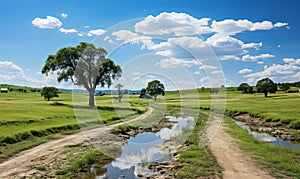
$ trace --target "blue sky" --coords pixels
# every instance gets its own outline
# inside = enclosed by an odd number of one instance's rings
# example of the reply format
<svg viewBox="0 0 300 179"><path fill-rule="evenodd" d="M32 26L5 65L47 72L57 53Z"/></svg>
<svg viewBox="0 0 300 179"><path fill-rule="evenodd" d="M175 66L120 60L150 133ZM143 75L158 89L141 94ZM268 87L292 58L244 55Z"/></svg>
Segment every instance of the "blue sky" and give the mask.
<svg viewBox="0 0 300 179"><path fill-rule="evenodd" d="M277 82L291 82L300 80L300 19L298 11L300 7L300 2L296 0L282 1L283 0L262 1L254 0L248 1L230 0L226 1L208 0L197 1L188 0L156 1L136 0L118 1L114 0L106 1L86 1L82 0L72 1L62 0L58 1L32 0L23 1L19 0L12 1L2 0L0 4L0 40L0 83L5 83L41 87L39 86L54 85L58 87L71 87L69 83L57 84L55 74L46 77L39 73L48 55L53 54L62 47L78 45L81 41L92 42L107 49L110 58L123 67L123 75L120 81L127 88L142 88L149 80L159 79L166 84L167 89L191 88L206 86L218 86L222 84L229 86L236 86L243 82L254 85L259 78L268 77Z"/></svg>

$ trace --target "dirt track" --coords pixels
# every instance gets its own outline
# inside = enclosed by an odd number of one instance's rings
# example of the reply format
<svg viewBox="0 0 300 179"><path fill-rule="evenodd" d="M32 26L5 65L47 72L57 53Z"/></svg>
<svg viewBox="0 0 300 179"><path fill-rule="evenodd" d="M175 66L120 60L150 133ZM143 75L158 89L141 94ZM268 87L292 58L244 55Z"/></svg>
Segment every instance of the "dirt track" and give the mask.
<svg viewBox="0 0 300 179"><path fill-rule="evenodd" d="M73 134L57 140L50 141L35 147L21 152L17 154L0 164L0 178L16 178L25 177L27 172L31 170L35 167L48 162L59 155L67 145L74 145L85 142L85 138L81 132L79 133ZM92 137L93 135L98 134L106 130L109 130L117 126L145 118L153 112L153 108L150 107L145 113L135 118L128 121L122 122L115 124L94 129L84 132L84 135L88 137Z"/></svg>
<svg viewBox="0 0 300 179"><path fill-rule="evenodd" d="M222 173L224 179L242 179L240 178L247 179L267 179L274 178L267 174L267 173L256 166L251 158L244 152L239 149L233 138L230 137L228 133L225 132L226 127L223 122L221 126L217 131L214 137L208 147L212 150L212 152L216 157L220 166L224 169Z"/></svg>

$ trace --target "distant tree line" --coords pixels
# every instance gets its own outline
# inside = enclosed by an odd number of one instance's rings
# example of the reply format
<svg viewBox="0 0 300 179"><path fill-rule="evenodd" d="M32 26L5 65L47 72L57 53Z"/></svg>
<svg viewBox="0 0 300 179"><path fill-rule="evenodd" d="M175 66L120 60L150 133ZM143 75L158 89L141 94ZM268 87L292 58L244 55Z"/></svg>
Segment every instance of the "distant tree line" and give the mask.
<svg viewBox="0 0 300 179"><path fill-rule="evenodd" d="M256 87L256 91L255 92L254 87L251 86L247 83L241 83L236 90L241 91L244 93L251 93L251 94L256 92L260 93L264 93L264 96L267 97L268 95L268 93L276 93L279 89L286 92L299 92L299 90L290 90L292 86L293 87L300 87L300 82L286 83L274 83L271 79L267 78L260 79L262 80L257 81Z"/></svg>

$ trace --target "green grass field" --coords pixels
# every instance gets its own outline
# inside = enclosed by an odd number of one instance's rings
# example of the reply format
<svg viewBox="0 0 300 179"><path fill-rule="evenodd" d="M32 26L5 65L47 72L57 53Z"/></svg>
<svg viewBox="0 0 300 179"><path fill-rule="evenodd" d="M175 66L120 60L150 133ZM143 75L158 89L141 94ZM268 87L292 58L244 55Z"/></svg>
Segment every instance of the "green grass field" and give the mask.
<svg viewBox="0 0 300 179"><path fill-rule="evenodd" d="M0 93L0 161L20 151L34 146L54 138L61 137L61 135L73 133L78 131L79 127L91 128L106 124L116 123L121 120L127 120L139 115L147 110L148 100L139 99L137 96L128 102L119 103L110 96L96 97L97 109L98 110L86 108L87 102L83 104L77 103L73 107L72 93L62 93L59 98L54 98L49 101L44 100L39 93L26 93L13 92L9 93ZM97 116L84 116L85 118L81 120L82 115L90 114L94 114L97 113Z"/></svg>
<svg viewBox="0 0 300 179"><path fill-rule="evenodd" d="M22 93L16 92L4 93L0 93L0 161L20 151L50 140L62 137L66 134L74 133L79 131L79 125L87 129L99 126L104 124L111 124L123 120L128 120L146 111L148 106L154 107L154 113L142 121L136 121L132 126L151 126L166 115L196 115L200 113L200 109L220 108L225 107L226 110L232 112L246 112L253 115L261 117L267 121L278 121L291 126L300 122L300 112L298 108L300 104L300 93L286 93L280 92L276 94L270 94L268 98L264 98L263 94L244 94L231 88L224 92L220 92L217 94L211 95L208 89L204 90L192 90L168 92L164 97L160 96L155 104L152 100L143 99L139 99L137 95L130 95L125 97L123 102L119 103L109 95L96 98L97 110L93 109L87 108L87 96L80 96L84 99L73 105L72 93L62 93L59 98L54 98L49 101L44 100L39 93ZM252 146L243 149L251 152L255 156L268 162L262 164L273 171L277 170L284 175L288 175L283 171L287 170L293 172L290 176L296 176L298 170L297 166L293 168L292 164L284 165L287 161L283 160L285 155L294 157L297 152L275 146L270 147L269 144L254 141ZM188 171L180 170L180 176L185 176L187 173L205 176L211 175L221 172L208 149L198 150L199 160L190 160L190 156L194 154L197 147L195 143L195 146L184 152L180 160L187 163L191 162L198 166L210 166L215 170L199 170L199 173L195 173L197 167ZM259 152L267 153L265 150L260 150L260 147L267 148L266 150L275 151L269 155L260 156ZM191 135L188 141L191 146L194 145L193 141L197 133ZM281 151L280 158L276 157L276 151ZM209 155L212 160L203 161ZM239 129L230 125L233 130L238 131ZM249 135L243 134L245 139L249 139ZM239 131L234 135L242 136ZM271 165L272 162L278 163L276 166ZM240 147L247 146L244 142ZM102 121L98 121L100 116ZM287 155L291 151L292 155ZM97 116L94 115L96 110Z"/></svg>

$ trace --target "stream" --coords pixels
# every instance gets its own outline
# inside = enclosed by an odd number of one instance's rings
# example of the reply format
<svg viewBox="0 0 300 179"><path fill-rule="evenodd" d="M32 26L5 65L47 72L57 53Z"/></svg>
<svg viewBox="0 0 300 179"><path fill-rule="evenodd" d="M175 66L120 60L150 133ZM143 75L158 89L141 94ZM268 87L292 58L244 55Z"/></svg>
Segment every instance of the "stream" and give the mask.
<svg viewBox="0 0 300 179"><path fill-rule="evenodd" d="M173 116L167 116L166 118L173 123L171 128L161 128L157 133L151 132L144 132L137 135L129 138L126 145L122 146L122 152L120 157L116 158L110 163L104 166L103 168L107 172L103 175L99 176L95 175L97 179L108 178L141 178L138 176L150 176L156 173L147 167L153 162L165 162L173 160L172 155L162 149L159 145L163 144L164 142L182 134L192 130L194 127L194 117L177 118Z"/></svg>
<svg viewBox="0 0 300 179"><path fill-rule="evenodd" d="M300 149L300 144L296 144L288 141L285 141L279 138L275 137L272 136L266 133L262 133L256 132L251 130L250 127L243 122L239 121L235 121L236 124L242 128L247 130L248 132L249 133L257 139L263 141L272 143L272 144L281 146L289 148L293 148Z"/></svg>

